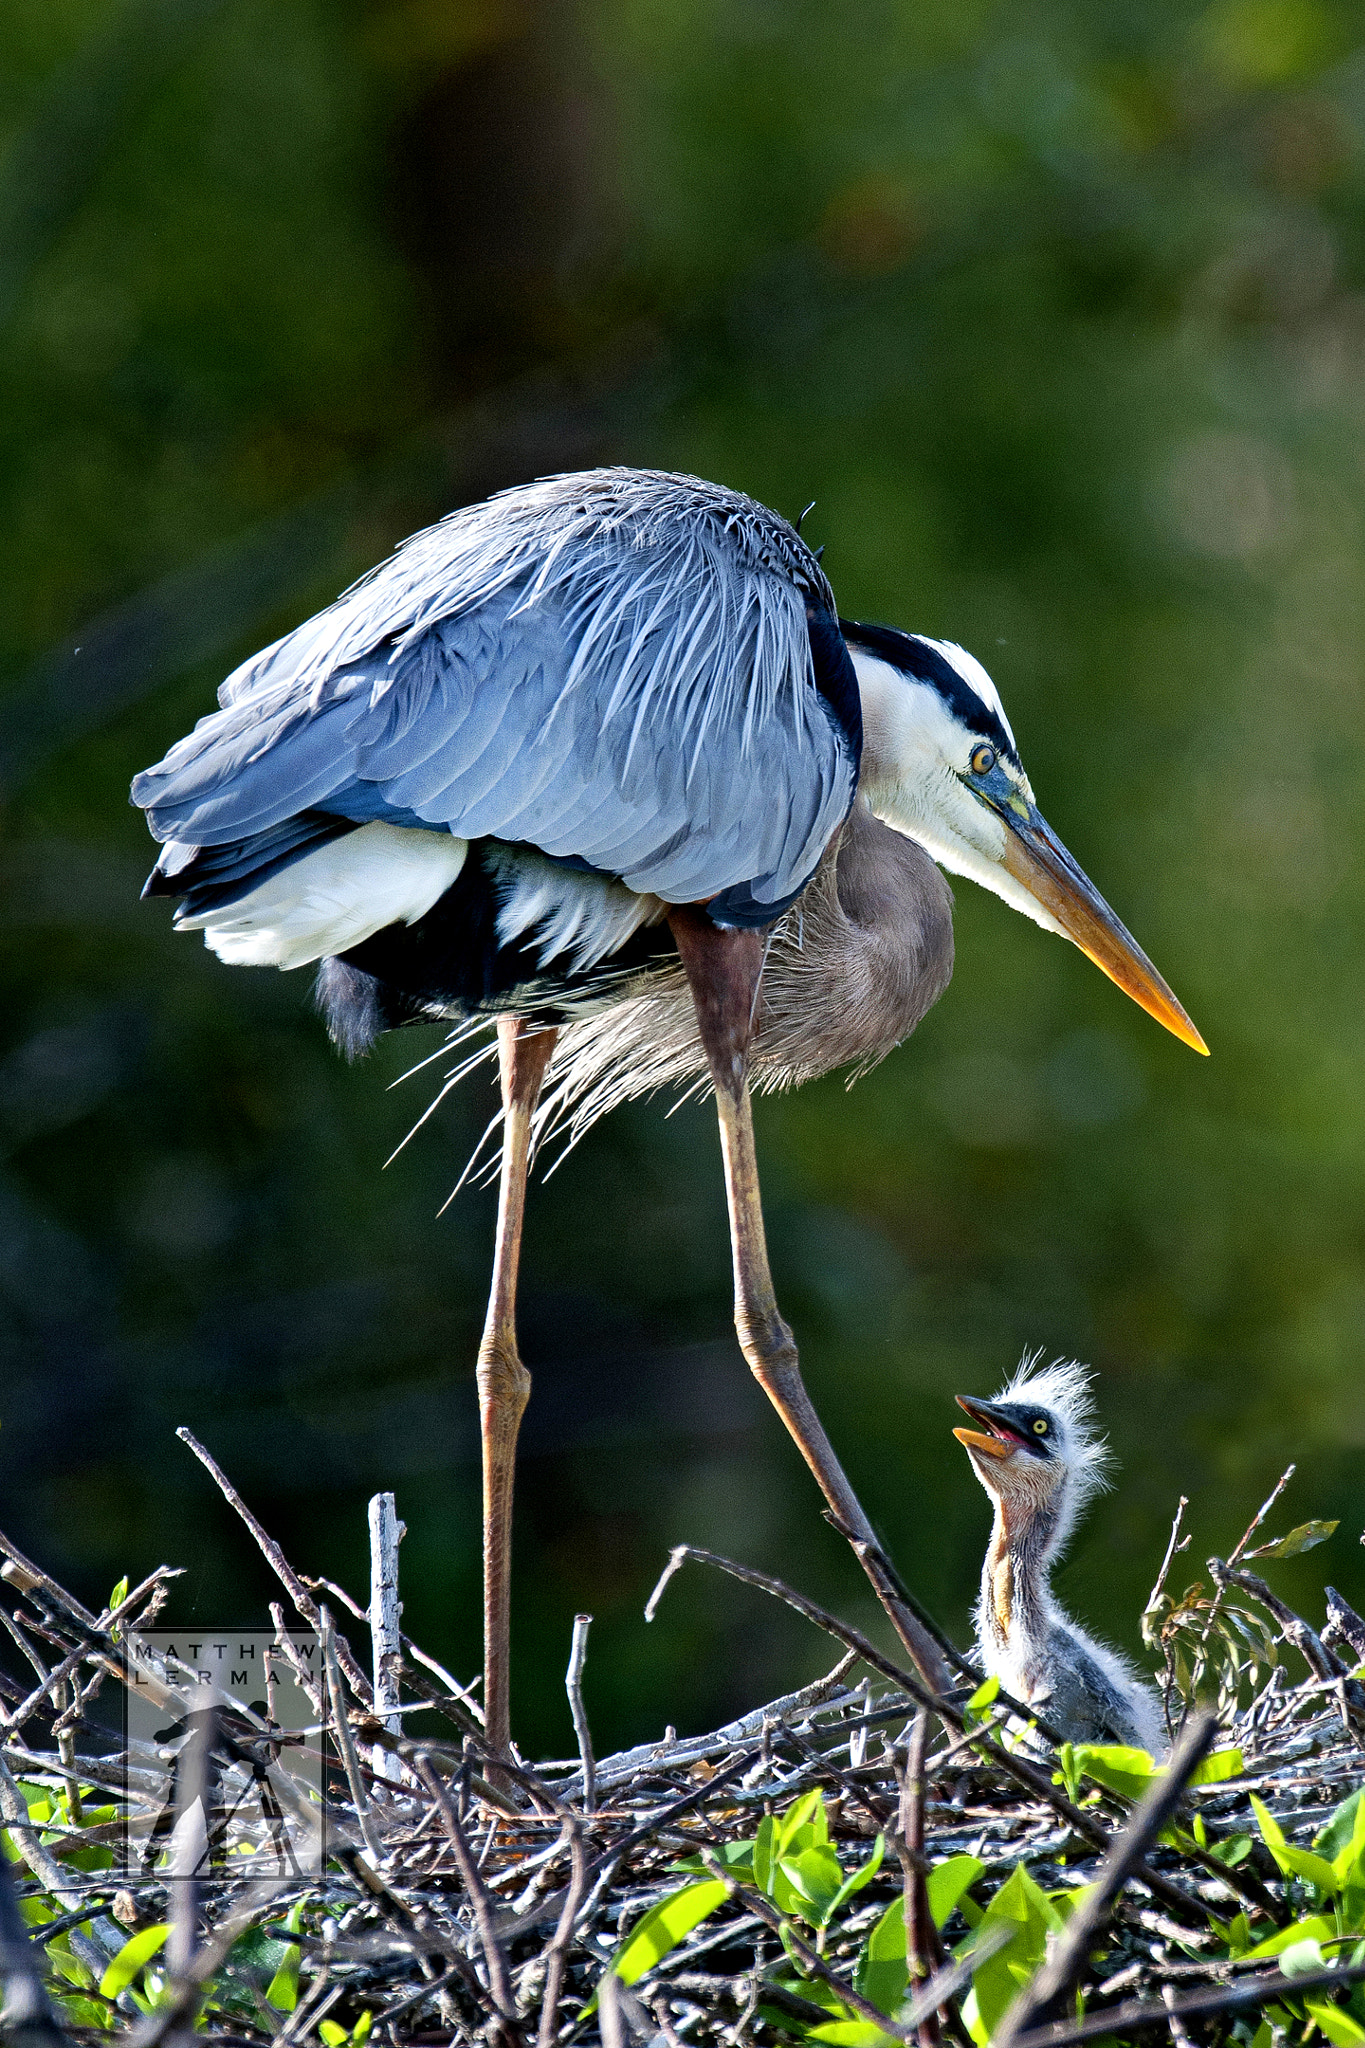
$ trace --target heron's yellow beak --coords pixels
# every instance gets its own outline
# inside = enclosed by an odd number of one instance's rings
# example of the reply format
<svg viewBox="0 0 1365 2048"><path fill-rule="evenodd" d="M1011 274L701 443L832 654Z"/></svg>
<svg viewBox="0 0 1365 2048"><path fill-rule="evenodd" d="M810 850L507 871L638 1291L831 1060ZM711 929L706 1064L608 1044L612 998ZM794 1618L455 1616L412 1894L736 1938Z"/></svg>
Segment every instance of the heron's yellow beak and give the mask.
<svg viewBox="0 0 1365 2048"><path fill-rule="evenodd" d="M1010 1456L1015 1447L998 1438L961 1427L954 1427L953 1435L967 1447L996 1459L1004 1459Z"/></svg>
<svg viewBox="0 0 1365 2048"><path fill-rule="evenodd" d="M1016 797L1015 803L992 805L1008 829L1003 864L1007 872L1049 913L1056 923L1101 971L1176 1037L1202 1055L1209 1053L1205 1041L1168 985L1037 810Z"/></svg>
<svg viewBox="0 0 1365 2048"><path fill-rule="evenodd" d="M957 1395L956 1402L972 1419L986 1424L990 1434L961 1427L954 1427L953 1435L971 1451L976 1451L996 1460L1008 1460L1019 1446L1020 1438L1006 1425L997 1425L995 1406L972 1397Z"/></svg>

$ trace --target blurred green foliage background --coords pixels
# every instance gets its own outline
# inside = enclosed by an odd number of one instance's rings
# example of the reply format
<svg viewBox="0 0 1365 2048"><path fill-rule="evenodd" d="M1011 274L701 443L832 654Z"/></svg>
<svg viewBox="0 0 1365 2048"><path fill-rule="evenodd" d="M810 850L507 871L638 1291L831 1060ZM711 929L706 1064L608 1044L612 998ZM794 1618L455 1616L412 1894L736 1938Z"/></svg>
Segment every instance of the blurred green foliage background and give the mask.
<svg viewBox="0 0 1365 2048"><path fill-rule="evenodd" d="M951 1434L954 1390L990 1392L1026 1344L1091 1360L1122 1474L1081 1532L1059 1585L1088 1623L1131 1647L1177 1495L1192 1496L1193 1562L1229 1546L1285 1461L1301 1461L1290 1514L1344 1517L1333 1544L1275 1572L1285 1596L1314 1604L1324 1576L1364 1604L1365 988L1361 683L1365 553L1365 19L1330 0L577 0L2 0L0 198L0 1514L7 1531L90 1597L164 1559L188 1564L171 1616L206 1623L260 1619L272 1581L172 1429L190 1423L303 1568L364 1588L364 1499L397 1490L408 1628L467 1674L478 1665L477 1467L472 1372L492 1220L486 1193L440 1208L493 1105L484 1077L454 1094L384 1173L440 1069L386 1090L439 1036L407 1031L347 1070L310 1012L308 976L227 970L137 895L152 852L125 786L205 709L228 667L315 609L410 530L500 485L605 460L689 469L810 519L843 609L963 641L997 676L1044 811L1177 988L1214 1049L1200 1062L1130 1005L1076 953L962 884L955 984L912 1042L848 1095L837 1077L757 1111L776 1272L818 1405L906 1575L964 1639L988 1509ZM862 1581L733 1345L719 1157L709 1109L639 1105L602 1126L531 1199L522 1336L536 1382L520 1474L514 1724L531 1751L570 1745L561 1680L574 1610L596 1614L587 1692L600 1746L747 1708L833 1661L802 1624L733 1585L684 1576L649 1630L639 1610L670 1543L692 1538L766 1566L870 1622Z"/></svg>

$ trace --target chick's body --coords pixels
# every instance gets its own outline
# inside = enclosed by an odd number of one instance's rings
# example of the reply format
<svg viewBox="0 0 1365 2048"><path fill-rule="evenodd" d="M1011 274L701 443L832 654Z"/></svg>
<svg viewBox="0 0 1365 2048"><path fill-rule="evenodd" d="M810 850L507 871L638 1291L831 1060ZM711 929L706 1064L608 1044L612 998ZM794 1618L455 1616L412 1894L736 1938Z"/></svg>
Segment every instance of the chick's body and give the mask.
<svg viewBox="0 0 1365 2048"><path fill-rule="evenodd" d="M1090 1637L1058 1607L1050 1591L1049 1574L1083 1503L1103 1482L1105 1449L1091 1431L1086 1374L1077 1366L1060 1363L1036 1372L1027 1361L1010 1385L990 1404L959 1396L960 1404L988 1433L958 1429L978 1477L995 1504L994 1524L984 1564L977 1613L978 1647L984 1670L1071 1741L1133 1745L1158 1755L1167 1745L1158 1698L1119 1654Z"/></svg>

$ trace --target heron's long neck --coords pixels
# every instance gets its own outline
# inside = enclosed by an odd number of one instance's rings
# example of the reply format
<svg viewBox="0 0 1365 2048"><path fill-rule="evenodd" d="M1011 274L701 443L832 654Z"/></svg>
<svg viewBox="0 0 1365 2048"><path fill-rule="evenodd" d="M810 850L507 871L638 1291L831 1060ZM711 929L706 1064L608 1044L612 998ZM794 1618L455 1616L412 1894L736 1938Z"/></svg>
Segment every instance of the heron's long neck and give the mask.
<svg viewBox="0 0 1365 2048"><path fill-rule="evenodd" d="M1051 1558L1060 1525L1062 1504L1060 1494L1047 1502L1009 1501L996 1496L994 1524L982 1574L982 1623L1002 1649L1008 1644L1016 1645L1040 1638L1045 1624Z"/></svg>

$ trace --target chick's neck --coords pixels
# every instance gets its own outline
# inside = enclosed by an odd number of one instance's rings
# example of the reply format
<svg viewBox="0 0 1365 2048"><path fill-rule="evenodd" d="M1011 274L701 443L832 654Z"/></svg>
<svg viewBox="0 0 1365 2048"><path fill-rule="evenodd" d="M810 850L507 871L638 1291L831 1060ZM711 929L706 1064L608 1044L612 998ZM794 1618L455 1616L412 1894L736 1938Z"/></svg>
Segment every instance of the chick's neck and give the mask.
<svg viewBox="0 0 1365 2048"><path fill-rule="evenodd" d="M996 1493L994 1521L982 1575L982 1614L998 1644L1039 1639L1044 1626L1048 1583L1048 1563L1059 1522L1058 1499Z"/></svg>

